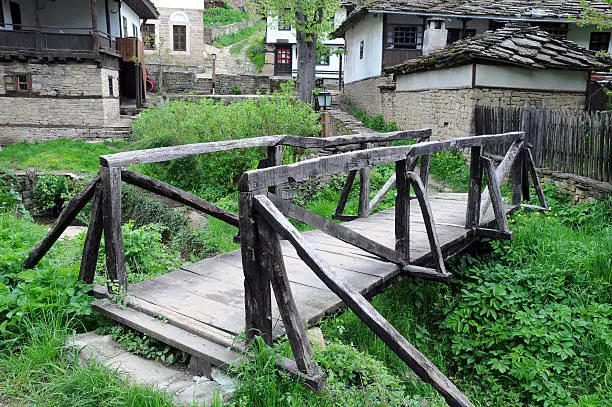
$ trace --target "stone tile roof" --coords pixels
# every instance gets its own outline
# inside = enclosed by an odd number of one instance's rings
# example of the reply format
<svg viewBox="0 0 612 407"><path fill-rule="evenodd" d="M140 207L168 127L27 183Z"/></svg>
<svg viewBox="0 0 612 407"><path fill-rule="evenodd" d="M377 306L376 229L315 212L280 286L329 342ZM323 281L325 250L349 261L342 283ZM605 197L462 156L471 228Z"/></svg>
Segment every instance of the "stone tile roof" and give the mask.
<svg viewBox="0 0 612 407"><path fill-rule="evenodd" d="M599 57L592 52L572 42L560 39L535 26L524 23L510 23L495 31L488 31L484 33L458 42L433 54L412 59L398 65L384 69L388 73L404 73L442 69L478 62L505 64L540 69L591 70L600 70L612 67L612 60L608 57Z"/></svg>
<svg viewBox="0 0 612 407"><path fill-rule="evenodd" d="M364 15L370 12L379 11L390 13L408 13L422 15L460 16L469 17L512 19L523 21L561 20L566 21L581 15L583 10L581 0L535 0L529 1L519 0L383 0L362 0L360 5L333 34L340 37L347 29ZM603 0L592 0L586 2L594 9L612 17L612 7Z"/></svg>
<svg viewBox="0 0 612 407"><path fill-rule="evenodd" d="M156 19L159 17L159 13L154 4L149 0L123 0L141 19Z"/></svg>

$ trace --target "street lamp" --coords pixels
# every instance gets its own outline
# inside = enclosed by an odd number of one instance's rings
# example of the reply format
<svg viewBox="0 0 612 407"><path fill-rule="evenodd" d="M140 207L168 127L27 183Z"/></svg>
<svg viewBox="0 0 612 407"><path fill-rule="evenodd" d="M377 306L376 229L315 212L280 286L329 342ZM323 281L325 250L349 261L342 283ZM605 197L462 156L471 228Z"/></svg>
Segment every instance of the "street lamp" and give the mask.
<svg viewBox="0 0 612 407"><path fill-rule="evenodd" d="M322 90L324 91L320 91L317 95L317 98L318 104L323 110L324 111L331 106L332 102L332 96L330 92L326 90Z"/></svg>
<svg viewBox="0 0 612 407"><path fill-rule="evenodd" d="M214 96L215 92L216 70L216 59L217 57L215 53L213 53L212 55L211 53L212 65L212 83L211 92Z"/></svg>
<svg viewBox="0 0 612 407"><path fill-rule="evenodd" d="M332 96L330 92L324 89L317 94L317 101L320 108L322 109L321 113L322 137L327 137L329 134L329 128L330 114L325 110L330 107L332 103Z"/></svg>

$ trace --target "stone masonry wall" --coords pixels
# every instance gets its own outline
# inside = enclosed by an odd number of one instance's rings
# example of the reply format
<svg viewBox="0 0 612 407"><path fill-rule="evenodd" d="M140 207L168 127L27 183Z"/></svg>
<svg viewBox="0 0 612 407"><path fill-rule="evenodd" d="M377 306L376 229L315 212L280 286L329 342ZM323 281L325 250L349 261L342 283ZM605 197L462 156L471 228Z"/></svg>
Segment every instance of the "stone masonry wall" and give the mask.
<svg viewBox="0 0 612 407"><path fill-rule="evenodd" d="M386 121L395 121L401 129L432 128L434 139L445 139L469 136L475 134L474 109L477 105L491 106L522 106L529 105L535 107L547 106L553 109L584 109L585 95L577 93L559 93L487 88L465 89L437 89L409 92L395 92L383 78L373 78L345 85L343 97L345 102L355 106L371 115L382 114Z"/></svg>
<svg viewBox="0 0 612 407"><path fill-rule="evenodd" d="M94 64L77 62L63 63L37 63L12 61L0 64L0 125L0 145L21 141L29 141L62 137L89 137L96 138L102 127L119 119L118 71L100 67ZM20 94L6 90L5 76L18 73L31 75L32 92ZM109 77L113 80L113 95L110 94Z"/></svg>

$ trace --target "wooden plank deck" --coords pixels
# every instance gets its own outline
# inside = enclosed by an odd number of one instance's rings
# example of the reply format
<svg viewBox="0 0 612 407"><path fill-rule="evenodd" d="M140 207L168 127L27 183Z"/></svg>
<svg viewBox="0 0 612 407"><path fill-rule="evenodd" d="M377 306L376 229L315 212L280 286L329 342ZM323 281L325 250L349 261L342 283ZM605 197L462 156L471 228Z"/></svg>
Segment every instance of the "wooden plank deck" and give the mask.
<svg viewBox="0 0 612 407"><path fill-rule="evenodd" d="M94 303L95 309L125 324L168 343L177 332L165 334L151 320L143 322L143 318L165 320L171 325L167 330L174 330L178 327L187 333L222 346L235 346L234 337L244 331L245 321L243 275L240 251L237 250L182 267L177 270L128 287L128 310L123 310L108 301L99 300ZM368 253L317 230L304 232L305 237L314 247L340 274L345 280L367 297L381 291L402 272L397 265L383 261ZM340 308L342 303L298 256L293 247L286 241L282 241L281 245L293 295L303 320L310 325ZM478 239L464 229L467 200L455 197L435 198L430 199L440 243L447 255L452 255L460 248L466 247ZM394 207L371 216L344 223L349 228L373 240L391 248L395 246L394 223ZM417 264L425 263L430 249L419 205L413 200L410 221L410 241L411 261ZM283 326L274 297L272 301L274 334L283 334ZM216 357L212 355L221 350L215 348L204 355L214 364L225 363L229 355ZM192 346L175 342L171 344L199 357L204 356Z"/></svg>

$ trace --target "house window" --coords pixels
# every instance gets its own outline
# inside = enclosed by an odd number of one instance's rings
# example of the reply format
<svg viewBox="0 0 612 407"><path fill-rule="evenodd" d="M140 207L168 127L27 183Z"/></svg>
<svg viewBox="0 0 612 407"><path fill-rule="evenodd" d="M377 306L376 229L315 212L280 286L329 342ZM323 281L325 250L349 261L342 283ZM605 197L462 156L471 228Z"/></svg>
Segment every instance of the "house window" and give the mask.
<svg viewBox="0 0 612 407"><path fill-rule="evenodd" d="M30 74L13 74L5 76L5 90L8 92L27 93L31 92L31 78Z"/></svg>
<svg viewBox="0 0 612 407"><path fill-rule="evenodd" d="M360 43L359 48L359 59L363 59L364 55L364 42L363 39Z"/></svg>
<svg viewBox="0 0 612 407"><path fill-rule="evenodd" d="M563 39L563 40L567 39L567 34L569 29L568 24L564 23L559 24L551 23L541 23L537 25L543 30L547 32L553 36L559 39Z"/></svg>
<svg viewBox="0 0 612 407"><path fill-rule="evenodd" d="M20 4L16 2L10 1L9 3L9 7L11 15L12 25L13 30L21 30L22 28L22 17L20 8Z"/></svg>
<svg viewBox="0 0 612 407"><path fill-rule="evenodd" d="M5 23L4 12L3 7L1 1L0 4L0 27L5 27Z"/></svg>
<svg viewBox="0 0 612 407"><path fill-rule="evenodd" d="M173 25L173 51L186 51L186 25Z"/></svg>
<svg viewBox="0 0 612 407"><path fill-rule="evenodd" d="M416 49L422 47L422 27L414 25L396 25L391 27L392 31L390 32L391 36L391 41L392 48Z"/></svg>
<svg viewBox="0 0 612 407"><path fill-rule="evenodd" d="M284 19L280 17L278 19L278 30L281 31L290 31L291 29L291 24Z"/></svg>
<svg viewBox="0 0 612 407"><path fill-rule="evenodd" d="M110 96L114 96L113 79L113 77L112 76L108 76L109 94Z"/></svg>
<svg viewBox="0 0 612 407"><path fill-rule="evenodd" d="M589 49L595 51L607 51L609 47L611 33L607 32L592 32L590 38Z"/></svg>
<svg viewBox="0 0 612 407"><path fill-rule="evenodd" d="M132 25L133 33L133 37L138 38L138 28L136 24L134 24Z"/></svg>
<svg viewBox="0 0 612 407"><path fill-rule="evenodd" d="M122 19L123 25L123 36L126 37L128 36L128 22L126 17L124 15Z"/></svg>
<svg viewBox="0 0 612 407"><path fill-rule="evenodd" d="M145 24L143 27L143 34L144 48L148 50L154 50L155 48L155 44L156 40L155 35L155 25L153 24Z"/></svg>
<svg viewBox="0 0 612 407"><path fill-rule="evenodd" d="M452 44L461 39L472 37L476 35L476 30L474 29L469 29L463 30L463 37L461 34L462 34L462 30L460 29L455 29L451 28L446 30L448 31L447 35L447 44Z"/></svg>

